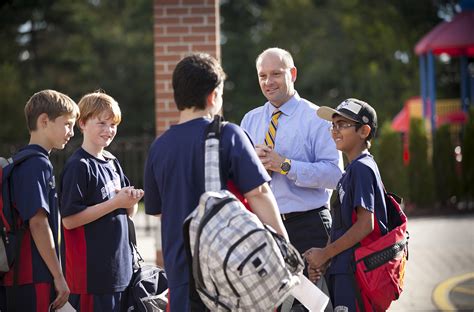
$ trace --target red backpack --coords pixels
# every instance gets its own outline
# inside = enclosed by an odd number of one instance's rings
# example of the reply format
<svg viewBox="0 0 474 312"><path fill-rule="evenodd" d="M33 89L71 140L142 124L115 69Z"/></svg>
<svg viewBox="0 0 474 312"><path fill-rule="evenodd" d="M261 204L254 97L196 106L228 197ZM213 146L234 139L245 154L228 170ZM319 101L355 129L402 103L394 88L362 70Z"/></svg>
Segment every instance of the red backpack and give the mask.
<svg viewBox="0 0 474 312"><path fill-rule="evenodd" d="M402 199L395 195L385 192L385 198L387 210L388 226L388 232L376 240L366 245L356 248L354 253L355 265L355 278L360 289L369 299L376 311L384 311L388 309L392 301L397 300L402 292L403 288L406 261L408 260L408 242L409 236L407 230L407 218L402 209ZM359 299L359 307L363 306Z"/></svg>

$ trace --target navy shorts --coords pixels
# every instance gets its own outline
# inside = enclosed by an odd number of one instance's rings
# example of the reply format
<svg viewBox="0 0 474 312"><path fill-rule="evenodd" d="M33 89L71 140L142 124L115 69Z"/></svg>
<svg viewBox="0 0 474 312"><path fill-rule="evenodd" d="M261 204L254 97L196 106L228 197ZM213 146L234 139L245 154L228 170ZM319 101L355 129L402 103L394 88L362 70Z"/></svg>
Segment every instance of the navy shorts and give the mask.
<svg viewBox="0 0 474 312"><path fill-rule="evenodd" d="M189 284L187 283L176 287L170 288L169 289L169 304L167 310L172 311L170 312L190 311L189 292Z"/></svg>
<svg viewBox="0 0 474 312"><path fill-rule="evenodd" d="M70 294L69 299L69 303L79 312L120 312L122 309L122 299L126 297L123 292L118 292L110 294Z"/></svg>
<svg viewBox="0 0 474 312"><path fill-rule="evenodd" d="M356 296L355 294L353 276L350 274L330 274L328 281L328 286L332 304L335 312L338 311L342 312L345 311L356 311Z"/></svg>

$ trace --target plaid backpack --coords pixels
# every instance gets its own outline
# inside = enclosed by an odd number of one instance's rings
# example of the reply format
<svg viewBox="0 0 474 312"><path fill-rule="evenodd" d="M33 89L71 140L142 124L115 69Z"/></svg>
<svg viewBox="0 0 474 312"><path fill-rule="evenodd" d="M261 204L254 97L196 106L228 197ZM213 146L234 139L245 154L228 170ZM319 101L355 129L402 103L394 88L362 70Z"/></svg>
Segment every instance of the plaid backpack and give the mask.
<svg viewBox="0 0 474 312"><path fill-rule="evenodd" d="M219 171L219 140L221 129L221 120L218 116L210 125L206 133L205 150L205 186L206 192L202 195L198 206L185 220L183 228L186 248L196 289L202 301L212 311L269 311L283 302L293 287L299 283L297 275L302 273L303 265L302 258L293 246L268 226L264 225L253 213L249 212L233 194L226 190L221 190L221 181Z"/></svg>

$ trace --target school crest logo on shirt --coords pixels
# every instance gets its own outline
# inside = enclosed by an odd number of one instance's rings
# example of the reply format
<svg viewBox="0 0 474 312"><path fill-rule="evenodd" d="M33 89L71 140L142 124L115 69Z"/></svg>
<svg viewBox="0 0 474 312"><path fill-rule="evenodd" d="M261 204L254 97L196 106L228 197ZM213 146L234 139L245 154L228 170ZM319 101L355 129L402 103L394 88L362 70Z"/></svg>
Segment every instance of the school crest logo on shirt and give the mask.
<svg viewBox="0 0 474 312"><path fill-rule="evenodd" d="M116 193L116 189L117 190L121 189L120 183L120 179L118 178L107 182L106 185L101 188L102 199L106 199L106 198L110 199L114 197Z"/></svg>

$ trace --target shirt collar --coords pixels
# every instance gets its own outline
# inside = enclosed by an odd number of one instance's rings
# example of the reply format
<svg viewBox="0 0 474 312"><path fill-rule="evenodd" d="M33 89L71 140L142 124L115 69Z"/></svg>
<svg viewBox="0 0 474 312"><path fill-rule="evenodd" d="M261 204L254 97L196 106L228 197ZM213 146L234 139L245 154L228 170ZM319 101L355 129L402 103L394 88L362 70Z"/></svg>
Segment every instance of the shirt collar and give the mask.
<svg viewBox="0 0 474 312"><path fill-rule="evenodd" d="M49 153L46 149L41 146L37 144L30 144L21 148L20 150L27 149L32 149L40 152L44 154L49 157Z"/></svg>
<svg viewBox="0 0 474 312"><path fill-rule="evenodd" d="M296 90L295 93L286 103L279 107L279 109L283 114L288 116L292 114L296 110L298 103L301 99ZM266 104L266 114L271 117L276 108L268 101Z"/></svg>

